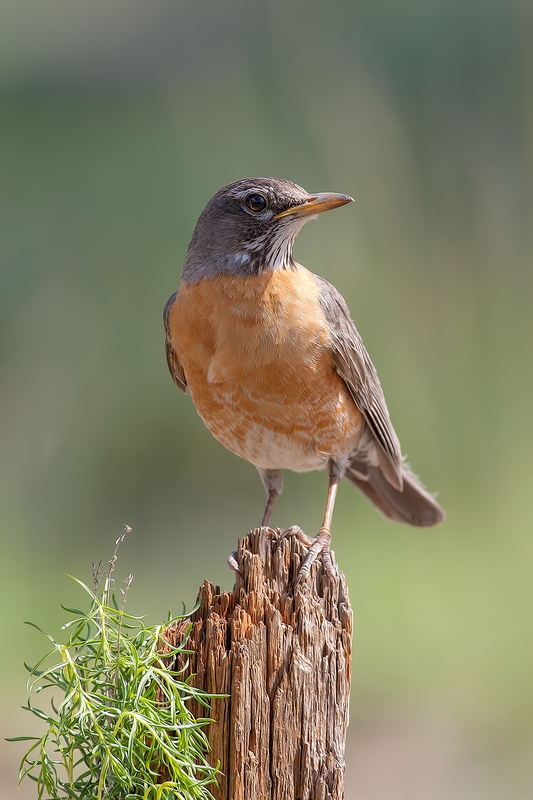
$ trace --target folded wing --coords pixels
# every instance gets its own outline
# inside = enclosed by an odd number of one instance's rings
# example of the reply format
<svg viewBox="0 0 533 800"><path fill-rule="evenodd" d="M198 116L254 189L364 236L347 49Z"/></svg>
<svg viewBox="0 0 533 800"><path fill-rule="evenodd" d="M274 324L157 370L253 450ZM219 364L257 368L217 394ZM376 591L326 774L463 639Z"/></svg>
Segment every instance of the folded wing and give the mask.
<svg viewBox="0 0 533 800"><path fill-rule="evenodd" d="M163 321L166 335L165 344L167 364L171 375L178 388L185 393L187 392L187 384L185 374L182 366L178 358L173 345L169 321L170 311L178 293L176 291L169 299L166 304L163 313Z"/></svg>
<svg viewBox="0 0 533 800"><path fill-rule="evenodd" d="M380 466L387 480L401 492L402 486L402 459L399 441L391 423L383 392L374 366L351 317L346 303L338 290L327 281L319 276L315 276L319 285L321 306L327 318L333 338L333 356L335 368L344 381L355 403L363 415L377 445L377 454Z"/></svg>
<svg viewBox="0 0 533 800"><path fill-rule="evenodd" d="M383 392L375 369L352 319L348 307L339 292L323 278L315 276L319 286L321 306L327 318L333 339L333 362L335 368L344 381L355 403L362 413L368 427L361 441L361 449L354 456L345 474L387 518L417 526L431 526L444 520L445 512L435 499L423 486L403 461L399 441L390 420Z"/></svg>

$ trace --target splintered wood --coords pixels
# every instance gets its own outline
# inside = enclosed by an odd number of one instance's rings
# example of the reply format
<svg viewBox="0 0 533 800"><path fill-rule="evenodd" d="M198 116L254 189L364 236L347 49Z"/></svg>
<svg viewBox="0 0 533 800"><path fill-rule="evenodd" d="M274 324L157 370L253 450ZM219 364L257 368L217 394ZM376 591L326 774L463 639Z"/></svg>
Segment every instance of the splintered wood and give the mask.
<svg viewBox="0 0 533 800"><path fill-rule="evenodd" d="M313 563L310 576L294 590L294 581L306 551L294 535L281 540L279 530L269 535L265 529L256 529L238 543L237 561L240 569L233 592L223 593L206 580L200 589L198 610L191 616L193 627L187 646L192 652L187 670L196 685L210 692L230 695L213 701L210 715L214 721L207 727L212 763L220 762L222 773L218 787L210 788L216 800L341 800L344 796L344 755L350 691L352 615L345 579L341 573L335 586L328 579L320 562ZM183 631L182 623L164 634L171 645L178 642ZM206 716L206 709L200 706L192 709L196 716Z"/></svg>

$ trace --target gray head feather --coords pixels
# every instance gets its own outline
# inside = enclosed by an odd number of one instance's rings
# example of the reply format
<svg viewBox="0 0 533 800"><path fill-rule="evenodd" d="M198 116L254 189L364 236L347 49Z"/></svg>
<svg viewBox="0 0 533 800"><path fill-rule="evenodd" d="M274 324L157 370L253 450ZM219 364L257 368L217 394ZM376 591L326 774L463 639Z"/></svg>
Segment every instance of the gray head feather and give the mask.
<svg viewBox="0 0 533 800"><path fill-rule="evenodd" d="M183 281L191 283L222 273L239 276L253 275L265 270L292 268L294 264L292 252L295 239L309 217L298 217L290 216L274 219L276 215L290 208L306 202L310 196L303 188L287 180L269 177L242 179L223 187L209 201L198 219L188 250L181 276ZM259 212L251 209L247 203L254 194L266 199L266 207Z"/></svg>

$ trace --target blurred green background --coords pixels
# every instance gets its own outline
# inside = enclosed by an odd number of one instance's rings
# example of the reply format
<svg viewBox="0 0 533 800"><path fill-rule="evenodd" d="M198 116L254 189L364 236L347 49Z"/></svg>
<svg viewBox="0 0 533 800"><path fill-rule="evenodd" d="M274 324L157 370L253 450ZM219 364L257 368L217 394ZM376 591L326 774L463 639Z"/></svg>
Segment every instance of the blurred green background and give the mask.
<svg viewBox="0 0 533 800"><path fill-rule="evenodd" d="M18 708L26 699L24 663L44 653L45 641L21 623L28 618L56 635L65 619L58 604L80 602L79 590L61 574L68 572L90 581L91 561L108 558L125 521L134 528L119 556L118 576L135 573L129 608L155 622L192 604L204 576L228 589L233 581L224 561L239 537L260 520L264 493L255 470L216 444L166 372L161 317L162 306L175 289L193 225L205 202L223 184L248 175L279 175L308 188L351 193L357 203L306 227L295 247L298 260L334 283L343 293L378 369L397 431L411 464L448 510L448 522L434 530L414 530L388 523L348 484L342 486L334 521L334 550L348 579L355 616L354 661L347 797L356 800L520 800L533 797L532 299L533 295L533 6L530 0L394 0L250 2L243 0L0 0L1 283L0 287L1 735L20 735L35 726ZM326 475L289 475L272 522L317 531L325 499ZM14 798L20 745L0 745L0 797ZM32 784L21 788L20 798L35 797Z"/></svg>

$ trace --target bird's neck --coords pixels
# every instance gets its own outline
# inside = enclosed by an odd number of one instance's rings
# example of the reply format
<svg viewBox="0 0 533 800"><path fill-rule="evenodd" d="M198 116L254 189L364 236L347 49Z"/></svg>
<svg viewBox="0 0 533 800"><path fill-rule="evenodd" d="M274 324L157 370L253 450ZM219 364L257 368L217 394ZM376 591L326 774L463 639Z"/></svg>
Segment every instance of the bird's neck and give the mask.
<svg viewBox="0 0 533 800"><path fill-rule="evenodd" d="M201 248L193 236L181 275L182 280L189 283L195 283L205 278L212 278L219 274L231 275L244 278L280 270L294 270L295 266L293 255L294 242L305 221L297 220L258 236L232 252L222 251L217 247L217 241L206 243Z"/></svg>

